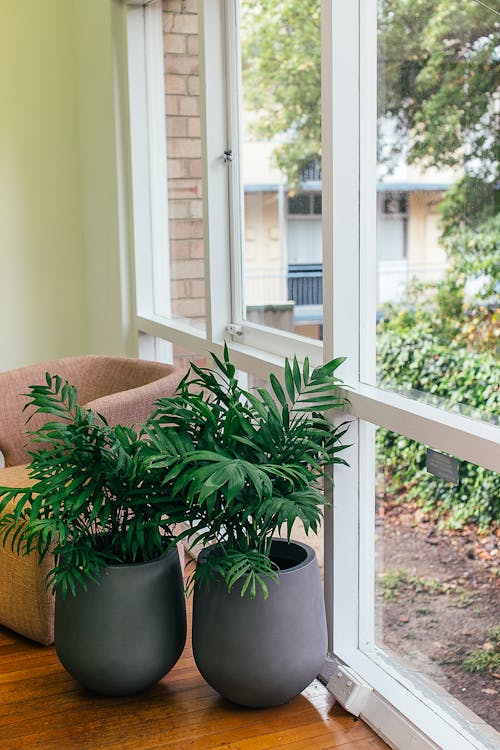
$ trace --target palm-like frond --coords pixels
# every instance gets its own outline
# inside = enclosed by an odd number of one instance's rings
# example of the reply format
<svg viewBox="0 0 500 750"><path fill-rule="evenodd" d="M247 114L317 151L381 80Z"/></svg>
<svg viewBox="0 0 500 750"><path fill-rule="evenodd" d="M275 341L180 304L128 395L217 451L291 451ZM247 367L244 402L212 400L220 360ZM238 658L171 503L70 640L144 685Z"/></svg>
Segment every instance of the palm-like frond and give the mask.
<svg viewBox="0 0 500 750"><path fill-rule="evenodd" d="M55 555L55 565L49 576L50 583L64 592L73 591L87 579L93 579L102 565L118 561L129 562L155 559L165 550L166 545L174 544L170 516L183 517L179 499L175 502L161 475L147 464L146 443L134 428L120 426L110 427L103 417L78 405L76 389L59 377L47 374L45 384L32 386L29 394L33 413L47 414L49 418L46 424L30 434L37 448L31 452L30 475L33 485L28 488L0 488L0 539L20 554L36 551L42 560L51 550Z"/></svg>
<svg viewBox="0 0 500 750"><path fill-rule="evenodd" d="M174 493L182 497L188 504L187 512L195 540L220 543L221 554L208 557L194 574L199 580L222 574L230 586L242 580L244 590L255 596L256 586L265 589L265 579L273 569L268 556L271 537L285 524L289 537L295 520L301 520L306 530L317 531L325 499L317 484L326 466L346 462L339 454L346 446L341 442L348 425L334 426L328 417L328 411L343 409L348 401L337 391L341 381L334 375L344 360L339 358L311 371L308 359L301 367L296 357L285 363L283 384L271 373L269 389L244 390L239 384L226 346L222 360L213 355L218 371L193 365L181 383L175 396L161 400L145 430L151 452L149 465L155 470L164 471L165 481L172 483ZM182 436L174 447L173 433L178 431Z"/></svg>

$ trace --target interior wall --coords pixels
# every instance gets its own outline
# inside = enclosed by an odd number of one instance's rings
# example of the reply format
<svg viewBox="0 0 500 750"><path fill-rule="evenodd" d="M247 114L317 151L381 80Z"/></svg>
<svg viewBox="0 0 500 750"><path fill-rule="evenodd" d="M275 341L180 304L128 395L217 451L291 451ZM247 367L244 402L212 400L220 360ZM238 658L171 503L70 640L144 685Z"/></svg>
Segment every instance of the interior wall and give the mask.
<svg viewBox="0 0 500 750"><path fill-rule="evenodd" d="M73 5L62 0L24 0L20 2L0 1L0 370L8 369L35 361L85 350L88 344L85 310L84 258L82 252L82 224L80 208L79 150L75 82L75 55L73 47Z"/></svg>
<svg viewBox="0 0 500 750"><path fill-rule="evenodd" d="M91 352L120 354L135 353L135 340L131 326L131 285L126 254L127 222L127 201L121 183L117 130L115 80L124 74L123 63L113 49L116 15L123 16L124 8L117 0L0 0L0 371L51 358Z"/></svg>
<svg viewBox="0 0 500 750"><path fill-rule="evenodd" d="M85 256L86 308L89 346L93 353L123 354L135 355L137 351L137 333L134 328L132 316L133 309L132 264L128 244L132 233L130 225L129 160L126 52L126 4L118 0L75 0L75 34L77 57L77 106L80 141L82 196L83 251Z"/></svg>

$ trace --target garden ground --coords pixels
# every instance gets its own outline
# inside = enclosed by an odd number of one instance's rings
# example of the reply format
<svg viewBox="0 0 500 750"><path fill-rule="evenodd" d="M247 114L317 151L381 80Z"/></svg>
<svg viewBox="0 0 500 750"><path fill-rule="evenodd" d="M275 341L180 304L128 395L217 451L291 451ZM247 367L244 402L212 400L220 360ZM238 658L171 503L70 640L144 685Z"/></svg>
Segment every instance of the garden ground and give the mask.
<svg viewBox="0 0 500 750"><path fill-rule="evenodd" d="M380 500L377 513L377 546L376 619L380 626L376 637L378 644L397 653L400 659L405 655L405 663L432 679L493 727L500 731L500 554L499 550L500 530L479 536L472 525L458 531L439 529L428 515L406 502L400 505ZM486 665L489 669L470 673L463 668L465 659L472 668Z"/></svg>
<svg viewBox="0 0 500 750"><path fill-rule="evenodd" d="M500 661L500 642L491 639L493 629L500 640L500 527L490 534L479 535L472 525L456 531L438 528L429 515L407 502L397 504L394 499L379 497L377 504L376 533L376 591L375 613L377 645L394 654L407 666L434 681L485 721L500 731L500 668L470 673L463 668L463 661L474 654L472 664L478 666L486 660L491 665ZM323 567L323 546L321 537L308 536L294 528L293 538L301 539L315 548L321 571Z"/></svg>

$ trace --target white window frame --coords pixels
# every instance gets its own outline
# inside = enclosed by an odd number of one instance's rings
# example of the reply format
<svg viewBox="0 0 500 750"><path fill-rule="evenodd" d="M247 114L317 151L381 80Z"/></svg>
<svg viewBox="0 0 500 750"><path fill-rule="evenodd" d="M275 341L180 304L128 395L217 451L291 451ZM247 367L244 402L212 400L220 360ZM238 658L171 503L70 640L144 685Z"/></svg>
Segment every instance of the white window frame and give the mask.
<svg viewBox="0 0 500 750"><path fill-rule="evenodd" d="M398 748L466 750L487 748L475 734L475 727L463 725L458 707L454 716L449 710L450 701L440 706L433 691L417 688L402 670L379 653L367 653L373 621L360 622L360 605L373 600L373 565L360 565L360 556L373 548L374 478L374 428L379 425L500 473L500 429L372 386L375 368L376 261L374 247L376 228L375 154L376 72L376 4L375 0L322 0L323 258L324 300L323 343L238 320L235 311L244 309L241 285L241 255L231 255L230 247L241 247L242 213L237 157L241 140L237 106L228 111L228 100L238 101L236 29L238 24L235 0L200 0L199 12L204 168L204 223L206 298L206 328L203 332L170 317L168 301L161 306L154 281L166 273L164 248L169 239L165 213L166 176L157 154L166 148L158 125L164 121L155 100L163 101L163 85L156 72L161 61L157 32L161 25L161 0L154 0L128 12L135 16L128 29L130 84L131 116L135 241L137 262L137 330L198 354L219 353L227 339L234 362L240 369L264 377L271 371L283 375L283 358L295 352L299 357L307 355L316 363L337 356L348 356L341 375L350 385L349 396L352 407L350 467L336 470L334 506L325 519L325 593L331 650L375 688L361 716ZM224 163L223 152L231 147L234 162Z"/></svg>
<svg viewBox="0 0 500 750"><path fill-rule="evenodd" d="M328 80L327 65L332 64L333 111L322 119L333 123L324 148L326 164L334 163L333 186L333 281L334 297L332 354L346 354L350 363L351 402L357 445L351 456L351 469L337 470L334 507L333 592L336 605L330 600L334 653L375 688L361 716L395 746L403 748L444 748L451 750L496 747L498 735L477 717L477 721L455 700L419 682L379 650L366 647L373 640L374 564L374 519L375 477L374 434L376 424L468 461L500 472L500 428L422 403L366 383L375 382L376 239L376 0L363 0L347 3L342 0L324 1L322 7L323 31L332 41L332 59L323 63L323 80ZM329 187L331 175L322 175ZM354 326L344 326L346 321L355 321Z"/></svg>

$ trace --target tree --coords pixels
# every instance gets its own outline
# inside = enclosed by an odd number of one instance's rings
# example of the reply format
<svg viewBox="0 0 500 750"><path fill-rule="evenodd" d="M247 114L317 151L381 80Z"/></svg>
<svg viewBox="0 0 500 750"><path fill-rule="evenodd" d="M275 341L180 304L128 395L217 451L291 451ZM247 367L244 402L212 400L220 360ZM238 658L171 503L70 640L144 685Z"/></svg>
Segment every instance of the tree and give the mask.
<svg viewBox="0 0 500 750"><path fill-rule="evenodd" d="M287 175L290 186L300 181L300 173L307 164L320 158L321 150L321 129L320 0L242 0L242 52L245 106L253 114L250 120L250 129L257 138L276 140L275 163Z"/></svg>
<svg viewBox="0 0 500 750"><path fill-rule="evenodd" d="M408 161L436 167L460 167L491 187L498 178L498 147L500 131L498 74L500 30L500 15L484 3L449 0L385 0L379 4L379 64L383 66L383 85L379 85L379 118L393 121L398 136L390 146L388 159L394 163L403 147ZM246 109L252 113L250 128L257 137L276 141L275 163L286 173L291 184L296 183L304 166L311 161L321 159L320 66L320 0L242 0L242 51Z"/></svg>
<svg viewBox="0 0 500 750"><path fill-rule="evenodd" d="M400 136L408 148L407 161L440 168L462 166L467 173L491 182L498 177L498 147L500 131L498 108L499 87L498 82L500 30L500 15L485 3L450 0L385 0L380 4L379 23L379 64L384 67L385 87L379 90L379 116L395 118Z"/></svg>

